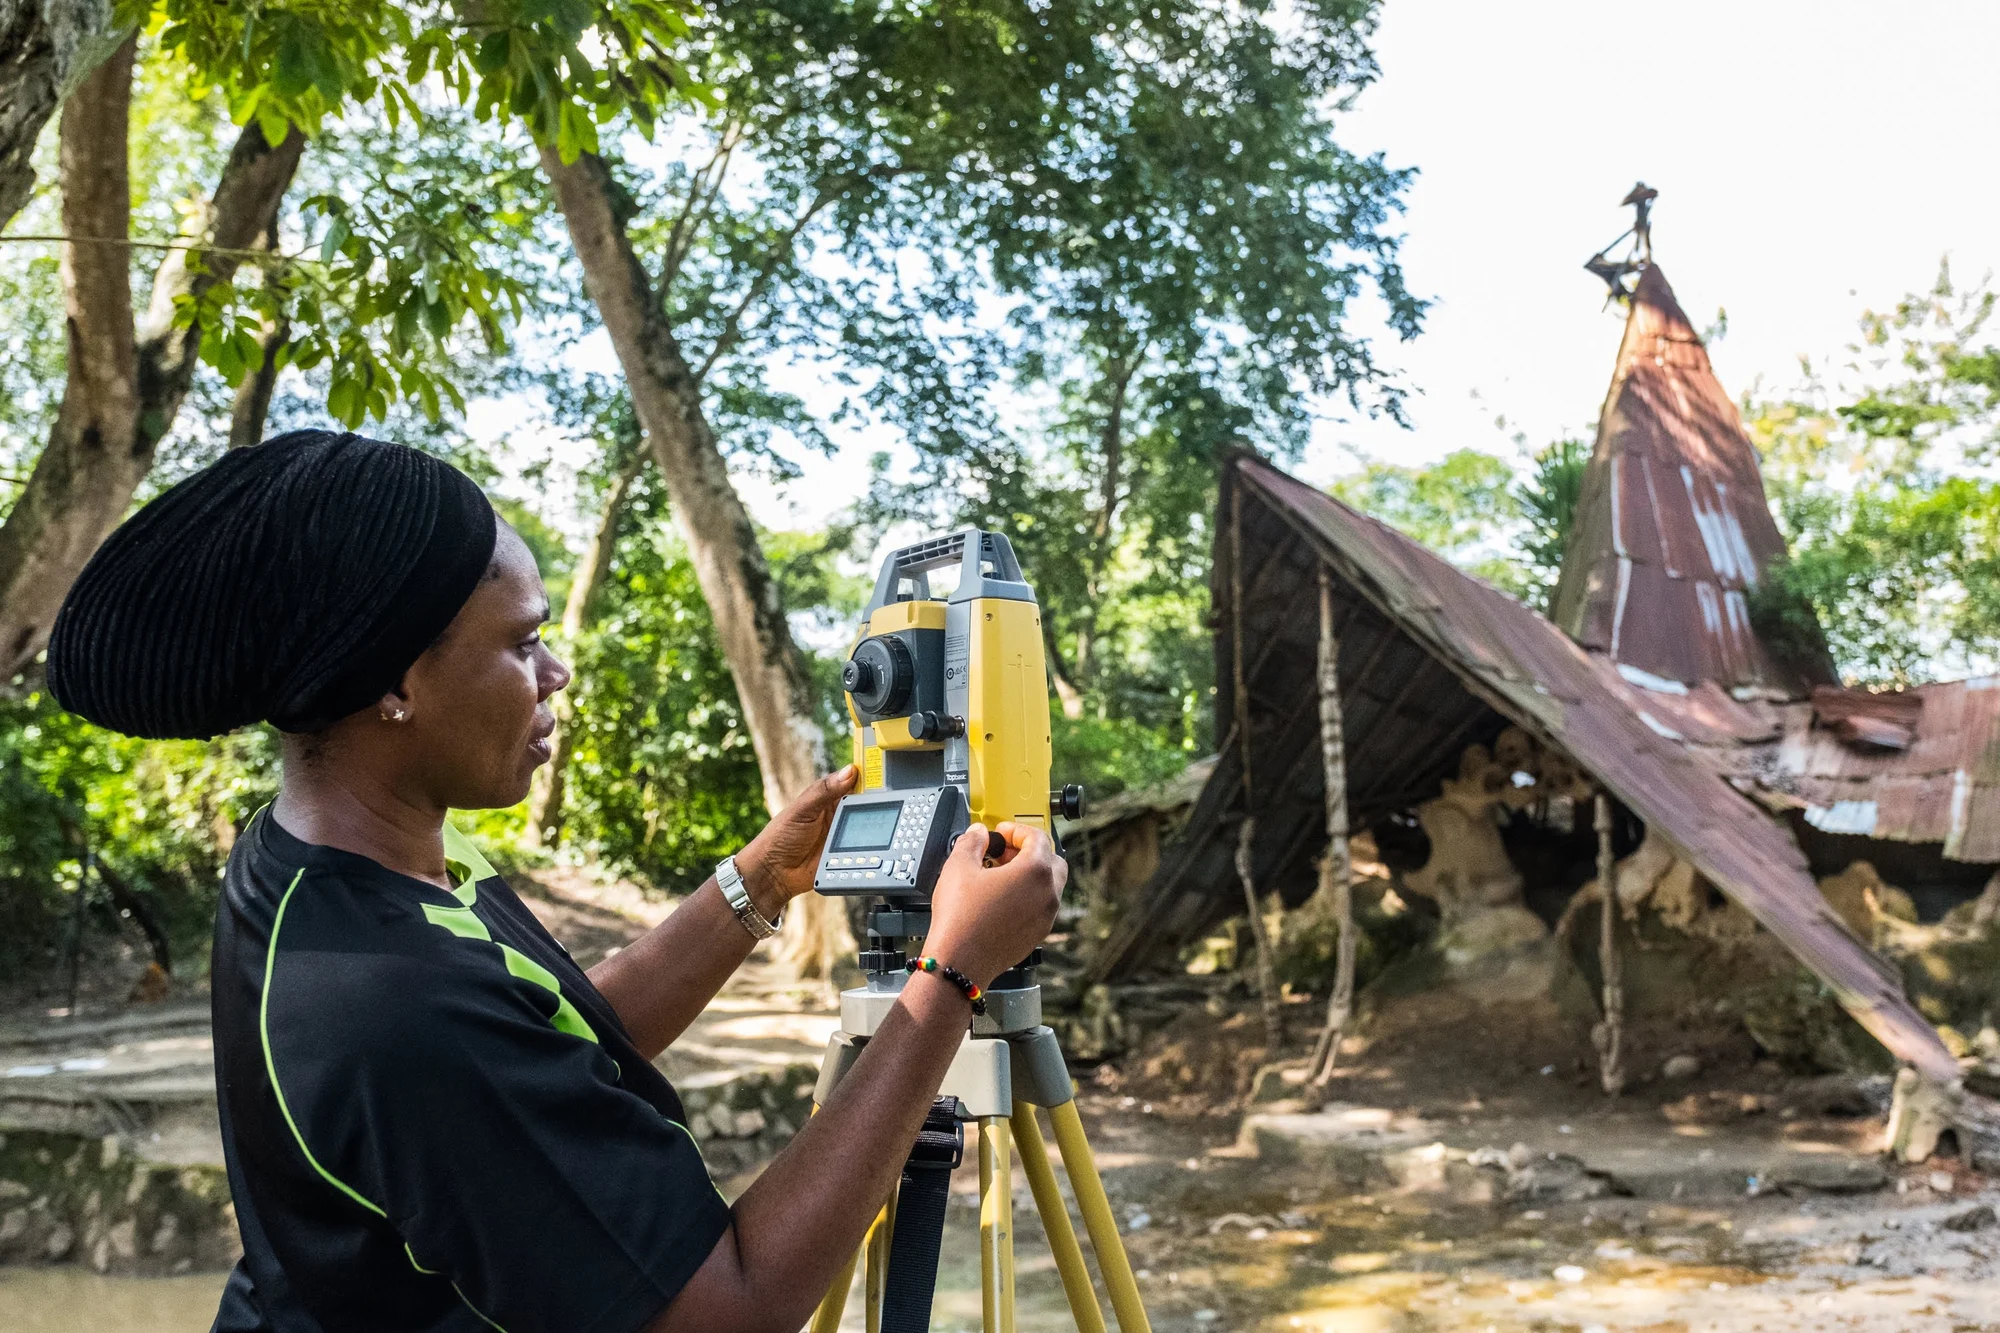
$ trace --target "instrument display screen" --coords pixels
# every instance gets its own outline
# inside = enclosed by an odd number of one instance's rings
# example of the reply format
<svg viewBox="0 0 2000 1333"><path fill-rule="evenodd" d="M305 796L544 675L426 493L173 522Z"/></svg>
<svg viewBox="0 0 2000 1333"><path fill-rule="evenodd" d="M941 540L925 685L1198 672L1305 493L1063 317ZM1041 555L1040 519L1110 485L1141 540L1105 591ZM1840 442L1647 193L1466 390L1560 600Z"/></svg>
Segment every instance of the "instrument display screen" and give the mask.
<svg viewBox="0 0 2000 1333"><path fill-rule="evenodd" d="M872 851L887 849L892 843L903 803L899 801L891 804L850 807L843 811L830 843L829 850L837 852Z"/></svg>

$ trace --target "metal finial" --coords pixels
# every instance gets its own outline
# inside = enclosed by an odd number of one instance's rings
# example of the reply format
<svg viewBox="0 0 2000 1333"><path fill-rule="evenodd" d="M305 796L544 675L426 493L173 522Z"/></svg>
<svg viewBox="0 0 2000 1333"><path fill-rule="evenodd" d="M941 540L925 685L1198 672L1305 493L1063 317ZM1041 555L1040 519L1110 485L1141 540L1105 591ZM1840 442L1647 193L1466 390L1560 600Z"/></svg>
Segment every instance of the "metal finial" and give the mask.
<svg viewBox="0 0 2000 1333"><path fill-rule="evenodd" d="M1610 290L1610 300L1629 302L1637 282L1627 282L1651 263L1650 209L1659 192L1639 180L1620 202L1620 206L1632 206L1635 211L1634 224L1590 258L1583 267L1605 281ZM1613 260L1608 253L1629 237L1632 243L1623 258Z"/></svg>

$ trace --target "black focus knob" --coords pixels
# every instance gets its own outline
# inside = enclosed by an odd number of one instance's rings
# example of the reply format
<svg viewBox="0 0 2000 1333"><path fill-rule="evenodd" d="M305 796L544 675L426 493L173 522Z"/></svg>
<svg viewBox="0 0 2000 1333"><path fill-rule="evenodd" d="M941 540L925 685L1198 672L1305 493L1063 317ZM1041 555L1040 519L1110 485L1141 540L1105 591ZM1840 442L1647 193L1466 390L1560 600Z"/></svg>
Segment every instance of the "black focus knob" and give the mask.
<svg viewBox="0 0 2000 1333"><path fill-rule="evenodd" d="M850 694L868 692L872 687L875 673L869 664L855 659L849 659L843 666L841 676L843 689Z"/></svg>
<svg viewBox="0 0 2000 1333"><path fill-rule="evenodd" d="M953 715L924 710L912 715L908 726L912 738L921 741L935 741L965 735L965 721Z"/></svg>
<svg viewBox="0 0 2000 1333"><path fill-rule="evenodd" d="M1050 793L1050 807L1053 815L1073 821L1083 817L1085 806L1084 788L1079 784L1067 784L1057 791Z"/></svg>

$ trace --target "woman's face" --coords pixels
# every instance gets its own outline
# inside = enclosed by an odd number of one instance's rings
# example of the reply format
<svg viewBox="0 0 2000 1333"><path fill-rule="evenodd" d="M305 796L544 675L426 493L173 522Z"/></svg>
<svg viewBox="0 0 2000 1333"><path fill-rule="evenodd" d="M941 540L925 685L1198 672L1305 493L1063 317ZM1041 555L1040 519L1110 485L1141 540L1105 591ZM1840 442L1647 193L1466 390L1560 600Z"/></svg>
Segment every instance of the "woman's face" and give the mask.
<svg viewBox="0 0 2000 1333"><path fill-rule="evenodd" d="M547 701L570 682L571 672L540 640L550 607L534 558L521 538L503 521L498 528L493 564L439 641L423 654L405 676L396 699L406 711L402 738L418 771L412 774L428 792L451 808L472 809L514 806L527 795L534 768L548 761L555 716Z"/></svg>

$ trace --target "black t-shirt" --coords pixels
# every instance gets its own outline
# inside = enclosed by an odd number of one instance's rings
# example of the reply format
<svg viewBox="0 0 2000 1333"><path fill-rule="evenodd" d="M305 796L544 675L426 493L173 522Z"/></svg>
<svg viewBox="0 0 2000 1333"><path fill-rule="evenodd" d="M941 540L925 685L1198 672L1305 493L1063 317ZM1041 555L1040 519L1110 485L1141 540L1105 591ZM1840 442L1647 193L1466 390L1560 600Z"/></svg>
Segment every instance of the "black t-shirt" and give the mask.
<svg viewBox="0 0 2000 1333"><path fill-rule="evenodd" d="M300 842L264 811L254 819L228 860L213 952L214 1037L224 1150L245 1253L225 1288L216 1333L507 1329L507 1333L629 1333L662 1311L712 1250L729 1220L667 1080L635 1050L615 1013L563 949L461 834L445 828L454 891L399 874L359 855Z"/></svg>

